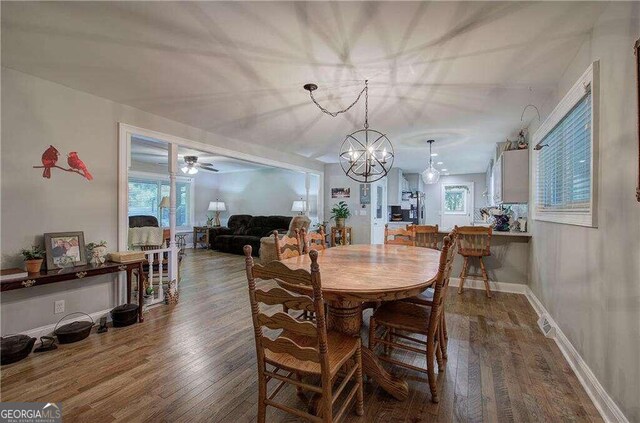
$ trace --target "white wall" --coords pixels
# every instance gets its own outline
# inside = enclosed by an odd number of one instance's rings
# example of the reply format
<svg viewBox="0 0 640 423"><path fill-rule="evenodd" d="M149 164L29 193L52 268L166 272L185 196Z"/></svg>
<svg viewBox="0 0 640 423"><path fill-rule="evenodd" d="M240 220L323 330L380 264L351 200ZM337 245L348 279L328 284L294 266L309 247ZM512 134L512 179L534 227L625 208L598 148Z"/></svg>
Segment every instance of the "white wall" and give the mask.
<svg viewBox="0 0 640 423"><path fill-rule="evenodd" d="M630 422L640 422L640 205L634 197L638 168L637 113L633 45L640 36L640 2L610 4L599 18L591 35L564 74L554 99L542 109L548 114L593 61L600 60L600 144L598 229L534 221L532 225L531 289L541 301L608 393L618 405Z"/></svg>
<svg viewBox="0 0 640 423"><path fill-rule="evenodd" d="M371 205L361 206L359 202L359 183L347 177L339 164L327 164L325 167L324 200L325 214L325 220L329 220L331 214L330 210L334 205L340 201L345 201L350 209L352 216L346 221L346 225L352 227L353 244L369 244L371 240ZM331 198L331 188L350 188L350 198L342 199L337 199ZM334 226L335 222L331 221L329 226ZM385 216L387 211L384 210Z"/></svg>
<svg viewBox="0 0 640 423"><path fill-rule="evenodd" d="M293 201L306 198L305 174L301 172L290 171L285 169L263 169L253 171L222 173L208 176L206 180L200 181L196 184L196 223L206 223L206 213L209 202L218 199L225 202L226 211L221 213L221 221L224 226L230 216L236 214L293 216L298 213L291 211ZM316 216L317 210L314 204L318 198L316 194L309 199L312 206L309 214Z"/></svg>
<svg viewBox="0 0 640 423"><path fill-rule="evenodd" d="M278 161L322 171L324 166L318 162L264 147L222 137L120 104L16 71L2 67L1 224L2 268L22 265L17 253L20 249L42 241L42 234L46 232L83 230L86 242L105 239L111 248L117 246L118 121L125 123ZM0 315L2 333L19 332L54 323L63 315L53 315L55 300L65 299L67 312L80 310L90 313L111 308L116 302L113 277L107 276L7 292L2 294ZM50 180L42 178L42 170L31 167L40 164L41 153L52 143L62 154L76 150L96 179L90 182L73 173L54 171Z"/></svg>
<svg viewBox="0 0 640 423"><path fill-rule="evenodd" d="M437 184L424 184L425 200L426 200L425 209L425 224L434 225L436 224L441 225L441 194L442 184L447 183L459 183L474 182L474 208L484 207L487 205L483 193L486 189L486 175L483 173L441 176Z"/></svg>

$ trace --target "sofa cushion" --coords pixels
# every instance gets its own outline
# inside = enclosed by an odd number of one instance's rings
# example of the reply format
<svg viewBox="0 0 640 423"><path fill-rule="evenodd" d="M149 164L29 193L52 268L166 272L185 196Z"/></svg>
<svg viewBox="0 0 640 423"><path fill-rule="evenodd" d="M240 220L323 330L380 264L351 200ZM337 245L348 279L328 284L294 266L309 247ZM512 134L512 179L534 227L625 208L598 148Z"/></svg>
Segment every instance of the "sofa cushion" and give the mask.
<svg viewBox="0 0 640 423"><path fill-rule="evenodd" d="M227 227L235 232L238 228L242 226L246 227L251 219L254 218L250 215L233 215L228 219L227 226Z"/></svg>

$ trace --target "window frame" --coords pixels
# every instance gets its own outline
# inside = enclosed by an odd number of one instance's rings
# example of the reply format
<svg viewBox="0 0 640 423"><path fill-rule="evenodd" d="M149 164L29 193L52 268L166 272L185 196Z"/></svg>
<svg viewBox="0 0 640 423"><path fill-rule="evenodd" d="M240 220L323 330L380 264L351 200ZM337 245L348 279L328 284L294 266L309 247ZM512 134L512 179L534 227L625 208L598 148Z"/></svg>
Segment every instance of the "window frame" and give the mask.
<svg viewBox="0 0 640 423"><path fill-rule="evenodd" d="M194 225L195 213L195 199L194 195L195 189L195 182L194 178L190 178L177 175L175 179L177 183L189 183L189 198L190 204L188 216L189 216L189 224L185 226L176 226L176 231L192 230ZM147 182L166 182L170 183L170 179L168 175L155 173L151 172L135 171L130 170L128 174L127 183L127 199L129 198L128 185L131 180L139 180ZM158 218L159 223L162 227L161 217L159 215L155 217Z"/></svg>
<svg viewBox="0 0 640 423"><path fill-rule="evenodd" d="M600 119L599 102L599 61L592 63L536 131L532 138L532 145L538 145L556 126L584 97L587 89L591 89L591 119L590 196L588 211L554 210L541 210L538 201L538 163L540 155L539 151L533 149L532 159L533 163L532 182L531 188L534 220L597 228L597 206L598 202L599 124Z"/></svg>

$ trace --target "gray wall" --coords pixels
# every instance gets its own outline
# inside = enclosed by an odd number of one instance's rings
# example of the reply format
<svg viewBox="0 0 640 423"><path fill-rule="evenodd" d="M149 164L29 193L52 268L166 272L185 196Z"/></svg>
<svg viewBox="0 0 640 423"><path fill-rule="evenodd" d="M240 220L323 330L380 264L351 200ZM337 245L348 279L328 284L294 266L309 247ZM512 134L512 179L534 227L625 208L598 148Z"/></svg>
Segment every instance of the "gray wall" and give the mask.
<svg viewBox="0 0 640 423"><path fill-rule="evenodd" d="M634 197L638 168L637 115L633 45L640 36L640 3L618 4L609 5L598 20L592 34L563 76L554 100L541 109L548 114L592 62L599 59L601 77L600 132L599 197L598 206L599 224L598 229L534 221L532 226L531 287L606 390L631 422L640 422L640 205Z"/></svg>
<svg viewBox="0 0 640 423"><path fill-rule="evenodd" d="M22 265L17 253L20 249L42 241L42 234L46 232L84 230L86 242L105 239L111 248L117 247L118 179L118 121L148 129L317 170L323 170L323 164L302 157L219 136L123 105L6 68L2 68L1 223L2 268ZM54 323L63 315L53 315L55 300L65 299L67 312L81 310L90 313L114 307L116 301L113 277L102 277L7 292L2 294L0 315L2 334L23 331ZM42 178L42 170L30 168L40 164L41 154L52 143L62 154L76 150L96 178L90 182L75 174L55 170L50 180Z"/></svg>
<svg viewBox="0 0 640 423"><path fill-rule="evenodd" d="M435 225L436 224L440 225L441 221L441 189L443 183L453 183L474 182L474 208L477 208L486 206L486 199L482 195L486 188L486 177L485 173L475 173L471 174L441 176L438 183L429 185L424 183L424 189L426 201L425 212L425 224Z"/></svg>

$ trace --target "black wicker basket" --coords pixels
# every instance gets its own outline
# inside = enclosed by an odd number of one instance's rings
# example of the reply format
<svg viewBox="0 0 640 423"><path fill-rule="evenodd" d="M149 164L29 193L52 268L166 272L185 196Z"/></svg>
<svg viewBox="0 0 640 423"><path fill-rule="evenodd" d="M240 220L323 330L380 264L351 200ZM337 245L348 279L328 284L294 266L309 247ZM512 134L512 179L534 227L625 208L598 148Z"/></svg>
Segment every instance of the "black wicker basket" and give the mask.
<svg viewBox="0 0 640 423"><path fill-rule="evenodd" d="M54 333L57 337L60 344L66 344L80 341L88 337L94 324L94 322L90 315L82 312L74 312L65 316L59 321L54 330ZM83 314L90 318L92 322L82 321L77 321L58 327L58 326L65 318L75 314Z"/></svg>
<svg viewBox="0 0 640 423"><path fill-rule="evenodd" d="M36 339L25 335L15 334L17 335L10 335L0 338L0 365L10 364L21 360L27 357L32 351Z"/></svg>
<svg viewBox="0 0 640 423"><path fill-rule="evenodd" d="M125 304L118 306L111 310L111 318L112 316L113 327L123 327L131 325L137 322L138 314L138 305L134 304Z"/></svg>

